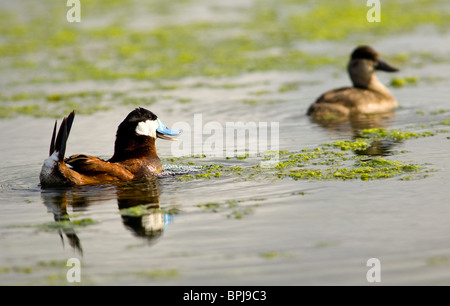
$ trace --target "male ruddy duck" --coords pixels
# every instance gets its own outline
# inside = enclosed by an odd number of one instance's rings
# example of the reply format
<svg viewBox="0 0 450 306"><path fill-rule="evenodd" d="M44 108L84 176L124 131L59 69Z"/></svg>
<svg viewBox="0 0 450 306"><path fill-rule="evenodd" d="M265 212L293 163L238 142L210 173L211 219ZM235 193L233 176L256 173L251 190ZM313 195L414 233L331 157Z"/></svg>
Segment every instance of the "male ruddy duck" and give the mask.
<svg viewBox="0 0 450 306"><path fill-rule="evenodd" d="M172 136L179 135L181 131L168 129L153 112L142 108L137 108L127 115L117 130L113 156L106 161L99 158L83 154L77 154L64 159L66 144L75 115L74 111L64 118L56 137L56 130L57 122L55 122L50 148L50 156L45 160L40 173L40 182L42 187L73 186L104 183L114 181L125 181L147 177L162 172L162 164L156 152L155 141L157 137L168 140L175 140Z"/></svg>
<svg viewBox="0 0 450 306"><path fill-rule="evenodd" d="M354 87L345 87L329 91L320 96L308 109L307 115L311 116L316 119L336 118L349 117L370 114L384 113L394 110L398 105L396 100L389 91L378 79L375 74L376 69L388 72L397 72L398 70L379 58L379 54L372 48L368 46L359 46L353 51L348 67L348 71Z"/></svg>

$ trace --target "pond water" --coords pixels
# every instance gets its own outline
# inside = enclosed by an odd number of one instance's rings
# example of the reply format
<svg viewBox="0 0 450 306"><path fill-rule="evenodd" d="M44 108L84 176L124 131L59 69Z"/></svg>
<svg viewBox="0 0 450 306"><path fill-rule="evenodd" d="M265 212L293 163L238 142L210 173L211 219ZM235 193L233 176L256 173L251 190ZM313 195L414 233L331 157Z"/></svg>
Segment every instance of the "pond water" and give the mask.
<svg viewBox="0 0 450 306"><path fill-rule="evenodd" d="M344 62L337 66L322 66L309 69L246 72L231 76L191 76L167 81L164 89L151 80L80 80L69 83L22 83L8 86L8 76L2 76L2 93L39 90L54 92L86 91L137 92L142 97L151 96L160 98L142 106L154 111L169 128L182 122L194 127L194 118L201 113L203 126L216 120L223 127L229 122L279 122L279 149L290 154L306 151L313 152L325 144L341 140L350 141L364 128L380 128L414 133L433 132L432 136L382 142L381 147L373 146L373 157L421 166L420 172L377 179L295 179L287 175L279 178L271 168L252 173L263 157L250 155L245 158L218 156L188 156L173 160L173 143L157 140L158 153L167 169L166 175L145 182L44 190L39 187L39 172L48 151L54 118L20 115L0 120L0 285L66 285L67 259L78 258L81 263L81 284L90 285L369 285L367 261L372 257L381 260L381 285L450 285L449 202L450 160L449 106L450 88L450 40L448 34L427 27L411 32L376 39L376 49L385 56L414 50L446 60L426 61L421 65L402 64L400 77L415 76L420 81L400 87L389 87L401 106L394 114L353 125L347 122L326 126L311 121L305 114L310 103L325 90L350 84L345 69L347 55L354 47L351 40L330 43L308 42L303 49L318 53L337 52ZM68 143L66 155L81 153L108 158L112 155L116 127L136 105L119 105L90 114L77 114ZM209 177L200 175L215 165L222 165L220 175ZM239 1L229 12L228 20L240 20ZM198 4L191 9L200 20L204 13ZM342 151L351 163L358 156L352 151ZM379 73L380 81L390 84L391 75ZM132 26L139 27L144 20L137 18ZM193 131L185 131L184 137L193 137Z"/></svg>

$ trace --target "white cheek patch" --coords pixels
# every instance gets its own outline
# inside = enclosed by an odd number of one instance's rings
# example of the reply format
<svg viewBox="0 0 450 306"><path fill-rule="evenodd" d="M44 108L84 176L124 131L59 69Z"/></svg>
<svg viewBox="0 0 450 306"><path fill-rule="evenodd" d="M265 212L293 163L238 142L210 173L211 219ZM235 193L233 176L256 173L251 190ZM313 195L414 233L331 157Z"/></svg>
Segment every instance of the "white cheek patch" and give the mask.
<svg viewBox="0 0 450 306"><path fill-rule="evenodd" d="M157 121L158 120L146 120L145 122L143 121L138 124L135 131L137 133L135 134L142 135L152 137L156 139L156 129L158 128L159 124Z"/></svg>

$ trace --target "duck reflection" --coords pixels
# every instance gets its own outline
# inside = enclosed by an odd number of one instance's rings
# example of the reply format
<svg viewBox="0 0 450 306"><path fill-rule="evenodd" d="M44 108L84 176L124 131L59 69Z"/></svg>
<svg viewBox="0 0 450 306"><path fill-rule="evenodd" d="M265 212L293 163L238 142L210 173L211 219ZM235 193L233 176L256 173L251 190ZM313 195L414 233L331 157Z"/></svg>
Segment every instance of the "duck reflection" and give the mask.
<svg viewBox="0 0 450 306"><path fill-rule="evenodd" d="M78 251L82 256L83 252L80 241L75 231L74 227L70 226L70 220L69 215L66 208L70 205L73 207L80 207L87 206L87 202L85 202L83 198L74 199L67 191L59 189L55 189L53 190L43 190L41 194L44 203L47 207L49 212L53 213L54 221L58 223L62 225L58 228L58 233L64 247L64 237L66 237L71 247L77 251ZM69 226L62 226L63 223Z"/></svg>
<svg viewBox="0 0 450 306"><path fill-rule="evenodd" d="M134 236L142 237L153 240L161 236L166 227L171 221L171 215L167 214L160 210L158 180L149 180L144 183L142 182L132 185L123 186L117 189L117 194L118 206L121 212L122 220L126 228L133 232ZM132 209L138 207L140 209Z"/></svg>
<svg viewBox="0 0 450 306"><path fill-rule="evenodd" d="M58 231L64 247L64 240L67 239L71 247L82 255L83 251L80 240L76 233L76 229L81 224L70 219L68 211L70 205L75 214L84 210L94 203L100 203L110 201L117 201L122 221L126 229L130 230L134 236L141 237L151 244L155 243L162 235L164 231L172 220L171 214L161 211L159 201L160 191L157 178L150 178L143 181L136 182L125 184L114 184L58 189L48 189L42 190L41 195L44 203L53 215L55 222L58 222Z"/></svg>
<svg viewBox="0 0 450 306"><path fill-rule="evenodd" d="M310 118L310 121L320 126L334 134L338 134L351 135L352 139L363 138L362 131L366 129L372 129L376 128L379 129L383 128L384 129L388 128L395 119L395 112L390 112L390 113L362 115L356 115L349 118ZM354 151L357 155L378 156L386 156L391 155L394 148L398 143L390 140L374 140L367 149Z"/></svg>

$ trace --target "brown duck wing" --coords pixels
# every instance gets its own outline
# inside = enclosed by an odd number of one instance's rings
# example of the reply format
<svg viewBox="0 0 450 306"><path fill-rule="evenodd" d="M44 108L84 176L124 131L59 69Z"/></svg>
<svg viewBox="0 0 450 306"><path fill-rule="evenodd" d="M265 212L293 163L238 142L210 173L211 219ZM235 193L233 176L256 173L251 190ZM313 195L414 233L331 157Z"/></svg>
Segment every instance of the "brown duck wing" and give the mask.
<svg viewBox="0 0 450 306"><path fill-rule="evenodd" d="M134 176L131 172L119 165L105 161L99 158L83 154L76 154L78 155L73 155L65 159L65 163L70 165L73 170L84 176L91 177L100 177L107 180L130 180L134 178Z"/></svg>
<svg viewBox="0 0 450 306"><path fill-rule="evenodd" d="M344 87L326 92L319 97L316 101L315 103L337 103L345 105L347 103L346 102L355 100L354 98L358 99L360 97L355 97L355 95L360 96L359 90L355 90L355 88L349 87Z"/></svg>
<svg viewBox="0 0 450 306"><path fill-rule="evenodd" d="M386 100L386 96L381 93L371 90L362 88L350 87L345 87L333 90L332 90L325 93L318 98L315 103L336 103L350 107L356 107L361 104L374 103Z"/></svg>
<svg viewBox="0 0 450 306"><path fill-rule="evenodd" d="M349 93L356 88L346 87L335 89L324 93L308 108L307 115L317 117L325 117L334 115L343 116L347 116L350 114L351 102L349 102Z"/></svg>
<svg viewBox="0 0 450 306"><path fill-rule="evenodd" d="M329 91L320 96L309 108L307 114L315 116L325 116L333 114L340 116L343 115L345 116L353 113L360 114L377 113L387 108L384 104L391 102L382 94L371 90L351 87L345 87Z"/></svg>

